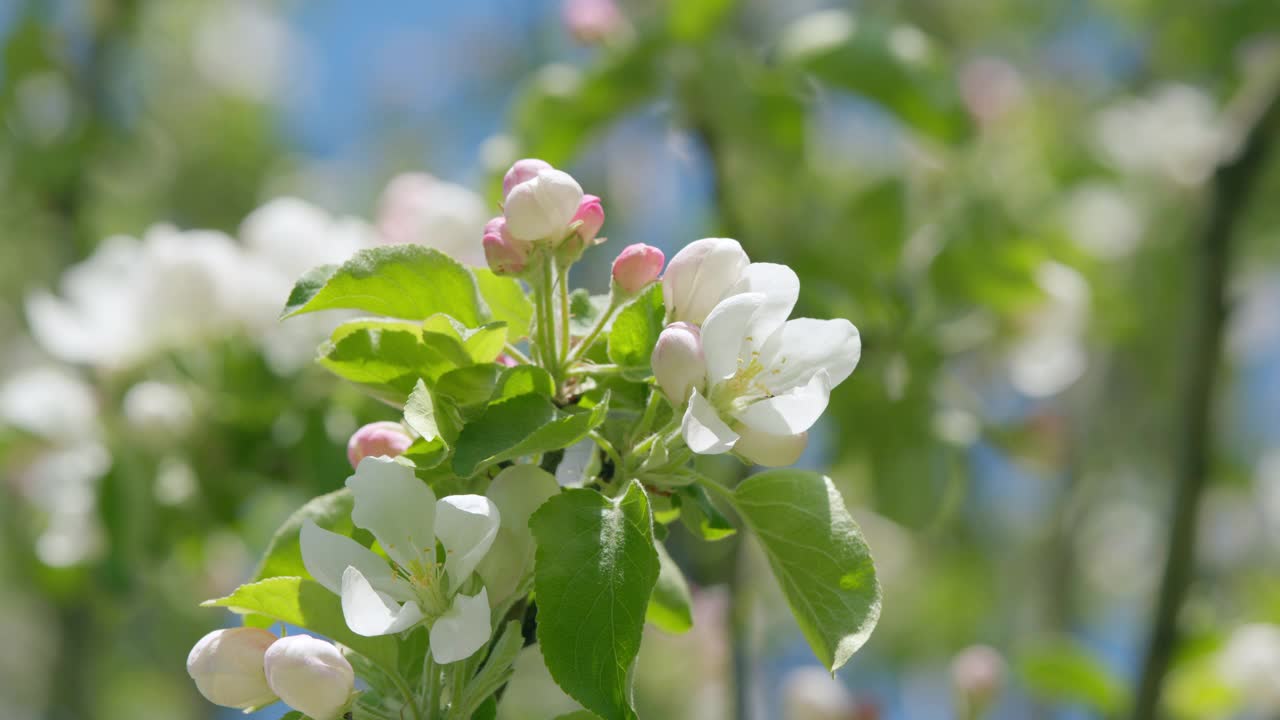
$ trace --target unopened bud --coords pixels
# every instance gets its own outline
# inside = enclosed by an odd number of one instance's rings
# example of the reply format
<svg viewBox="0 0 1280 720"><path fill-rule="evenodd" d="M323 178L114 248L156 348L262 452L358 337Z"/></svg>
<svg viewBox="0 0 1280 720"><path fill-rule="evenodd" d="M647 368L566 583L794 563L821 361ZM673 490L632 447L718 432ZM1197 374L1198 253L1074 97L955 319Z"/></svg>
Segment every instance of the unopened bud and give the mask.
<svg viewBox="0 0 1280 720"><path fill-rule="evenodd" d="M279 639L267 650L264 660L265 674L270 688L289 706L316 720L335 720L347 706L354 688L354 670L334 644L306 635L295 635Z"/></svg>
<svg viewBox="0 0 1280 720"><path fill-rule="evenodd" d="M584 44L591 44L599 42L625 26L625 21L614 0L566 0L562 8L565 25L575 39Z"/></svg>
<svg viewBox="0 0 1280 720"><path fill-rule="evenodd" d="M673 405L681 406L688 400L694 389L704 391L706 381L706 369L699 329L691 323L678 322L667 326L660 335L651 357L651 365L659 386Z"/></svg>
<svg viewBox="0 0 1280 720"><path fill-rule="evenodd" d="M663 293L669 319L701 325L708 314L738 280L749 264L749 259L737 241L725 238L706 238L691 243L682 249L672 258L663 277Z"/></svg>
<svg viewBox="0 0 1280 720"><path fill-rule="evenodd" d="M514 276L522 274L528 266L528 244L513 237L508 230L506 219L500 216L490 220L484 228L483 245L484 253L490 269L496 274L506 276Z"/></svg>
<svg viewBox="0 0 1280 720"><path fill-rule="evenodd" d="M568 226L572 223L583 197L583 192L577 181L567 173L553 169L543 169L532 177L513 186L506 197L504 212L508 230L514 238L530 242L548 239L557 246L568 235Z"/></svg>
<svg viewBox="0 0 1280 720"><path fill-rule="evenodd" d="M541 171L554 169L550 164L542 160L529 158L516 161L503 177L502 193L504 200L515 186L534 178Z"/></svg>
<svg viewBox="0 0 1280 720"><path fill-rule="evenodd" d="M351 436L347 448L347 456L352 467L356 468L363 458L382 456L395 457L404 453L414 441L399 422L381 421L364 425Z"/></svg>
<svg viewBox="0 0 1280 720"><path fill-rule="evenodd" d="M202 696L217 705L245 710L271 704L277 697L268 684L264 669L264 654L277 639L275 635L261 628L240 627L213 631L199 640L190 652L187 661L187 670Z"/></svg>
<svg viewBox="0 0 1280 720"><path fill-rule="evenodd" d="M957 700L965 711L973 715L980 714L987 709L1003 687L1006 665L1001 655L993 648L982 645L974 645L963 650L954 657L951 666L952 681L957 695Z"/></svg>
<svg viewBox="0 0 1280 720"><path fill-rule="evenodd" d="M612 266L612 278L615 286L627 297L635 296L649 285L656 281L661 273L665 258L661 250L644 244L634 244L625 248L615 260Z"/></svg>

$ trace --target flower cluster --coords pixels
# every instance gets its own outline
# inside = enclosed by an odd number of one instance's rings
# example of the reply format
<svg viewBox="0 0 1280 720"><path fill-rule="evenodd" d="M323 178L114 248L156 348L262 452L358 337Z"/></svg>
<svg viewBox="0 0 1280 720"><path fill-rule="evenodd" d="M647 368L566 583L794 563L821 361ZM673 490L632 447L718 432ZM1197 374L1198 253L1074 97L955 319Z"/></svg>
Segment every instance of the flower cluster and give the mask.
<svg viewBox="0 0 1280 720"><path fill-rule="evenodd" d="M565 690L601 716L632 716L628 699L600 688L623 682L651 602L680 602L680 598L652 600L659 573L679 573L665 561L653 525L681 520L708 541L735 532L707 494L736 503L737 495L692 470L693 455L734 453L751 463L780 467L797 461L834 388L852 373L860 356L859 332L846 320L789 319L799 295L799 278L783 264L752 263L736 240L711 237L688 244L665 269L662 250L638 243L621 249L612 264L607 296L570 290L569 269L590 249L603 243L604 205L568 174L539 159L516 161L502 181L501 213L475 232L488 268L469 268L463 249L392 247L360 251L350 262L309 275L290 295L290 313L346 308L382 315L343 323L320 350L325 367L404 410L400 418L369 423L352 434L345 450L353 471L342 489L314 500L281 527L262 566L275 571L210 604L302 626L342 641L370 688L354 695L340 682L314 712L286 693L295 672L271 657L282 641L246 631L248 646L226 651L235 669L221 694L199 660L211 651L194 649L192 675L214 702L247 708L277 697L321 720L343 706L379 717L469 717L504 684L523 637L520 625L536 610L539 642L549 670ZM820 649L829 668L839 667L865 638L878 612L878 588L858 531L826 478L813 474L763 474L746 482L793 499L789 506L833 524L805 542L824 543L832 532L844 538L822 565L786 569L809 577L836 569L840 575L796 592L842 593L842 607L857 609L827 628L838 637ZM409 240L425 211L412 194L427 181L408 175L387 192L382 233ZM407 676L387 647L411 647L423 664ZM684 609L672 608L659 625L678 633ZM610 638L583 648L569 645L572 635ZM743 516L761 506L749 496L736 509ZM311 663L302 644L285 655ZM600 669L586 674L572 669L585 661Z"/></svg>

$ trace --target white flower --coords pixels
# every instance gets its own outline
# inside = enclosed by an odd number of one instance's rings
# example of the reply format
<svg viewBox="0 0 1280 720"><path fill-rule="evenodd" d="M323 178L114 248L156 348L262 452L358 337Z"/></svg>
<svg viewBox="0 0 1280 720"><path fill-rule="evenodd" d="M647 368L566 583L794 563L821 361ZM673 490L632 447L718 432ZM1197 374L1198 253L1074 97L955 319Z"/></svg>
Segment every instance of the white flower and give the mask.
<svg viewBox="0 0 1280 720"><path fill-rule="evenodd" d="M354 689L354 671L349 662L333 644L308 635L294 635L278 639L266 651L262 663L268 685L286 704L315 720L335 720L347 706Z"/></svg>
<svg viewBox="0 0 1280 720"><path fill-rule="evenodd" d="M512 596L533 567L535 544L532 533L528 526L530 516L547 500L560 490L556 478L536 465L516 464L503 470L491 481L487 494L501 512L501 525L492 548L477 567L477 572L483 580L491 603L497 606ZM566 449L566 459L579 445Z"/></svg>
<svg viewBox="0 0 1280 720"><path fill-rule="evenodd" d="M99 436L98 406L93 387L76 374L62 367L49 365L28 368L15 373L0 386L0 421L56 442L73 442L78 439Z"/></svg>
<svg viewBox="0 0 1280 720"><path fill-rule="evenodd" d="M841 682L821 668L808 666L791 670L783 677L781 691L785 719L790 720L840 720L856 717L857 707L853 696Z"/></svg>
<svg viewBox="0 0 1280 720"><path fill-rule="evenodd" d="M799 284L793 271L782 265L753 264L734 287L747 291L730 295L711 310L701 329L706 368L706 393L693 391L683 418L683 435L688 448L699 454L720 454L731 450L760 465L783 465L796 461L807 443L807 431L827 407L830 391L852 373L860 357L860 337L855 327L847 320L786 319L795 303Z"/></svg>
<svg viewBox="0 0 1280 720"><path fill-rule="evenodd" d="M165 437L180 435L188 431L194 422L195 412L191 398L184 389L176 385L150 380L146 380L133 385L126 393L122 401L123 411L126 420L136 430L143 433Z"/></svg>
<svg viewBox="0 0 1280 720"><path fill-rule="evenodd" d="M385 456L364 458L346 484L354 496L353 523L371 532L388 555L392 563L352 540L307 522L301 532L302 555L307 570L319 583L340 596L347 625L359 635L373 636L397 633L425 622L430 628L430 650L437 662L448 663L468 657L487 642L490 634L489 603L485 588L471 596L459 593L496 539L500 522L499 509L485 496L457 495L437 500L430 488L416 477L411 468ZM437 539L446 551L442 563L436 554Z"/></svg>
<svg viewBox="0 0 1280 720"><path fill-rule="evenodd" d="M437 249L465 264L476 267L487 266L481 240L488 215L485 202L479 195L462 186L442 181L426 173L404 173L393 178L381 195L377 225L385 241L402 244L418 244Z"/></svg>
<svg viewBox="0 0 1280 720"><path fill-rule="evenodd" d="M240 627L213 631L201 638L190 651L187 661L187 670L202 695L211 702L221 706L247 710L269 704L278 699L268 683L264 667L264 655L277 639L275 635L261 628Z"/></svg>
<svg viewBox="0 0 1280 720"><path fill-rule="evenodd" d="M568 234L568 229L578 211L583 195L583 190L576 180L567 173L553 169L541 169L531 178L515 185L507 195L504 206L504 213L509 231L515 238L529 242L549 240L554 244L560 243Z"/></svg>

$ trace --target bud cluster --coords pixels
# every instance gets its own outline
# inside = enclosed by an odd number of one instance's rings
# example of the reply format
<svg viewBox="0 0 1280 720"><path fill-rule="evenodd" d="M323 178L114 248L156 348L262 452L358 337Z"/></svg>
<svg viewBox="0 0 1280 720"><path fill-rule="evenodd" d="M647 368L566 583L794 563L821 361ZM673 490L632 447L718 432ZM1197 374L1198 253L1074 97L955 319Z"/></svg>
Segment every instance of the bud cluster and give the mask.
<svg viewBox="0 0 1280 720"><path fill-rule="evenodd" d="M241 627L216 630L202 637L189 652L187 669L201 694L213 704L248 711L282 700L291 707L316 720L334 720L349 706L354 687L354 669L337 647L330 643L310 636L300 635L278 638L264 628Z"/></svg>

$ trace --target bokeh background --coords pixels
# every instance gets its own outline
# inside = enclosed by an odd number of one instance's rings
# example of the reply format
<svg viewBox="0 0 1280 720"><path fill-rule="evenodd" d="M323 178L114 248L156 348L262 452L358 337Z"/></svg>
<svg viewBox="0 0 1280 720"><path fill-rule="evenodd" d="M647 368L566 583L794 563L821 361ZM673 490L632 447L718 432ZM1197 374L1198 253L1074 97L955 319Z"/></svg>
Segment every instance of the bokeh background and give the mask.
<svg viewBox="0 0 1280 720"><path fill-rule="evenodd" d="M189 719L236 716L204 703L185 674L185 655L196 638L233 618L196 606L245 580L276 523L309 497L338 487L349 472L343 446L355 426L392 415L308 362L333 318L274 320L295 275L370 243L473 233L496 208L495 180L514 158L536 155L569 170L606 204L608 244L590 254L574 281L603 291L610 259L625 243L644 242L671 252L699 236L735 236L756 260L790 263L803 279L800 315L852 318L864 337L862 366L837 392L804 464L829 471L867 534L885 591L883 618L868 645L832 680L817 667L755 548L734 539L703 546L675 525L668 545L695 586L696 628L684 637L648 633L636 674L643 718L840 720L962 718L957 687L993 686L992 718L1114 718L1143 707L1139 687L1151 634L1178 629L1158 698L1162 718L1280 718L1280 156L1265 154L1280 68L1280 10L1273 0L899 0L622 0L611 2L380 0L0 0L0 717L16 720ZM535 652L525 655L500 717L542 720L575 707L553 687ZM709 464L729 482L744 469Z"/></svg>

